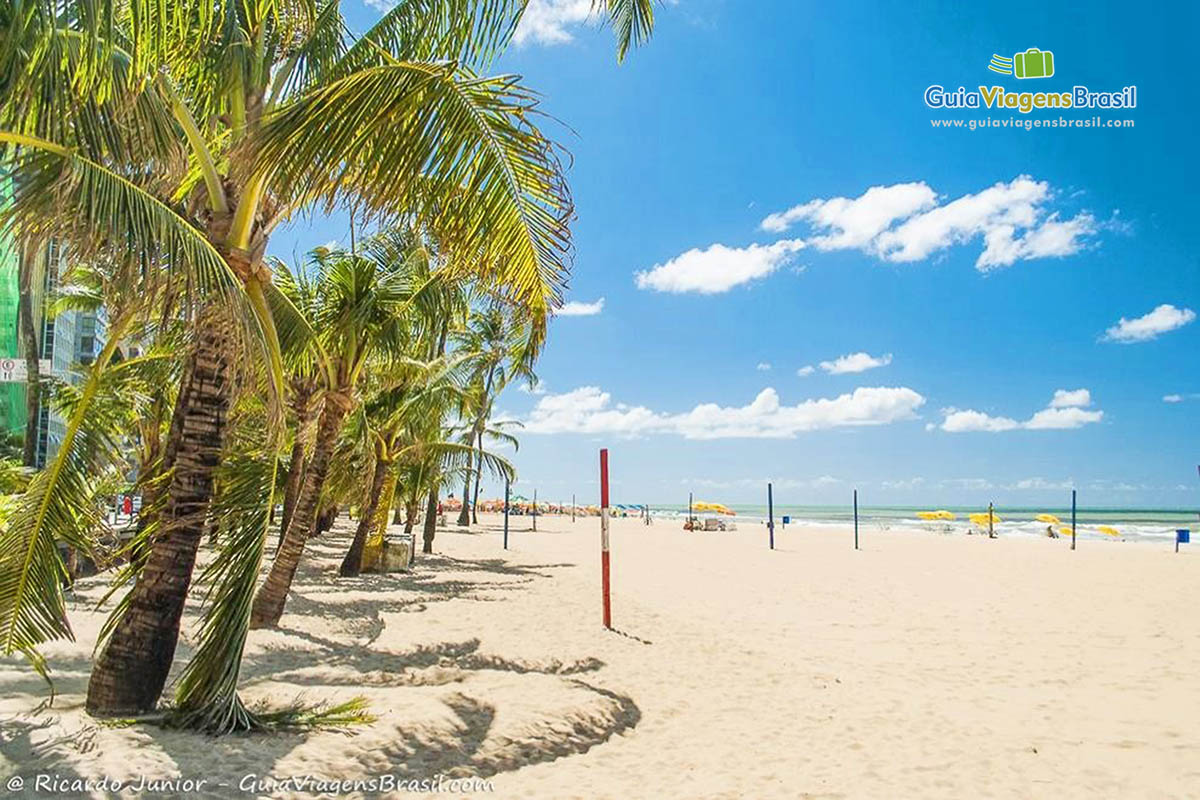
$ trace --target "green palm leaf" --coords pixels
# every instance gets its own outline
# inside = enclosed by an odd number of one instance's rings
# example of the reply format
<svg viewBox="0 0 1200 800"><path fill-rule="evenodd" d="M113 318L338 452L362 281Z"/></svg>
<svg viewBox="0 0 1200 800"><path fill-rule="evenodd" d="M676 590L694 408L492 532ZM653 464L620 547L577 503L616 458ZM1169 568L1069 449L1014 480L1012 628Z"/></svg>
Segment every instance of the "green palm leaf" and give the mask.
<svg viewBox="0 0 1200 800"><path fill-rule="evenodd" d="M559 300L568 269L570 200L551 144L529 120L536 115L536 98L511 78L480 78L448 64L394 62L360 71L307 93L265 119L256 143L259 171L273 171L272 184L298 196L321 198L330 206L351 198L366 212L389 214L400 208L413 212L440 239L457 243L456 250L476 254L471 271L484 272L508 293L528 304L541 322Z"/></svg>

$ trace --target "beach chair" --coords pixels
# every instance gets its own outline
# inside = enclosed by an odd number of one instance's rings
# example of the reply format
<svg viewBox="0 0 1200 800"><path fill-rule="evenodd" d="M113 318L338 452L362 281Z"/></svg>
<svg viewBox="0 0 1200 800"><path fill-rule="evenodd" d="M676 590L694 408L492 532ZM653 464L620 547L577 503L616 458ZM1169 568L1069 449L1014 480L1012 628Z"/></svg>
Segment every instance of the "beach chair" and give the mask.
<svg viewBox="0 0 1200 800"><path fill-rule="evenodd" d="M706 532L713 531L717 531L721 530L721 521L714 518L706 518L704 521L704 529Z"/></svg>

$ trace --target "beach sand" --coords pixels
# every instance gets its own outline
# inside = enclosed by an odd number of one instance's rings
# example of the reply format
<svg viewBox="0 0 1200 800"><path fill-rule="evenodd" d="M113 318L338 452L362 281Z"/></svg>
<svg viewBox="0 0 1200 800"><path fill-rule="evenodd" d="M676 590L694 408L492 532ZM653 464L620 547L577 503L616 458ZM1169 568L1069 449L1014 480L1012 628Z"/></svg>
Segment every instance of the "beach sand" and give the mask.
<svg viewBox="0 0 1200 800"><path fill-rule="evenodd" d="M434 557L421 557L413 574L334 579L350 531L347 522L310 545L280 630L252 632L242 675L247 699L334 701L365 695L378 719L356 731L213 738L143 726L101 727L81 713L92 646L103 615L89 609L105 588L102 578L82 581L70 613L79 641L45 647L60 695L51 709L34 713L44 695L42 682L15 657L0 662L0 773L122 779L180 776L209 781L191 797L313 796L287 787L246 792L246 775L362 779L389 773L408 778L484 776L500 798L948 797L1195 797L1200 784L1200 556L1153 544L1085 541L1072 553L1066 540L979 537L863 528L861 552L853 551L850 528L791 527L776 532L776 551L768 551L765 526L746 523L735 533L687 533L674 521L614 520L612 531L614 633L601 629L598 519L541 517L533 534L525 517L513 517L509 551L502 551L497 516L466 533L440 529Z"/></svg>

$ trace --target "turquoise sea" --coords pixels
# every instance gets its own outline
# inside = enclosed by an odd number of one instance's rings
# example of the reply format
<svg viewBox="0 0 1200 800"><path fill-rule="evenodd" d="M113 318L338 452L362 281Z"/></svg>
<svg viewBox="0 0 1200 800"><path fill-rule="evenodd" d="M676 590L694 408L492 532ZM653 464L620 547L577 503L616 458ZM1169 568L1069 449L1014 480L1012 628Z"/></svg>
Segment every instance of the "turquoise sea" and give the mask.
<svg viewBox="0 0 1200 800"><path fill-rule="evenodd" d="M1120 539L1173 540L1177 529L1188 529L1200 537L1200 513L1192 509L1079 508L1076 515L1080 536L1108 539L1114 538L1097 531L1099 525L1111 526L1120 532ZM928 530L952 533L966 533L970 527L968 514L988 511L986 507L940 507L957 515L958 519L947 522L931 522L919 519L915 512L932 509L904 506L859 506L859 525L879 530L894 529ZM1045 535L1048 524L1034 520L1037 515L1048 513L1057 516L1063 525L1070 525L1071 512L1069 507L1009 507L997 505L994 512L1002 521L995 527L999 534ZM851 506L782 505L774 506L776 524L781 525L783 516L789 516L791 525L847 524L854 520ZM766 521L767 505L728 504L737 514L735 521L754 524ZM685 505L651 505L652 511L656 516L684 516L687 510Z"/></svg>

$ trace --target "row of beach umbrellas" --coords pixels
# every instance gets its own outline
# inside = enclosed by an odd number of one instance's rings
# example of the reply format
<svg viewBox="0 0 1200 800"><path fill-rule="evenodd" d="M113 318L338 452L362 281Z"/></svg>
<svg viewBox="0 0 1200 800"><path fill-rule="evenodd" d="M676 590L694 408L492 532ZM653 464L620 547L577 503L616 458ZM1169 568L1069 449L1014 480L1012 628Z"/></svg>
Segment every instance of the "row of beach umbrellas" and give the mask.
<svg viewBox="0 0 1200 800"><path fill-rule="evenodd" d="M998 524L1003 520L993 511L968 514L968 519L974 525L981 527ZM918 511L916 515L920 519L932 521L952 521L957 518L955 514L946 510ZM1060 535L1067 536L1072 535L1072 528L1061 524L1061 520L1055 515L1047 513L1040 513L1033 518L1038 522L1060 526L1057 530ZM1120 531L1114 527L1107 525L1102 525L1095 528L1099 533L1115 537L1120 536Z"/></svg>

